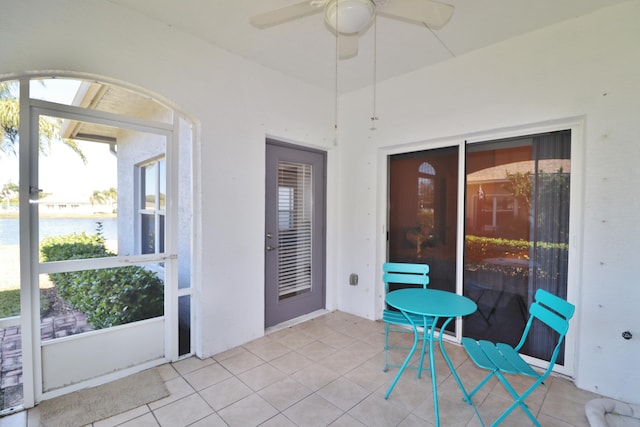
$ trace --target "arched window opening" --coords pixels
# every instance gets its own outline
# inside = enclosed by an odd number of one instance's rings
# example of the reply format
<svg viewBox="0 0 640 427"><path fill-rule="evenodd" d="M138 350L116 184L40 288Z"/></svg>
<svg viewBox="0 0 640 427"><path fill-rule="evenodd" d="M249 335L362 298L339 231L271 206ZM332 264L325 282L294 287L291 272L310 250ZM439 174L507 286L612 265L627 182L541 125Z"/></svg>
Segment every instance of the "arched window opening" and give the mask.
<svg viewBox="0 0 640 427"><path fill-rule="evenodd" d="M432 236L435 225L435 199L436 169L428 162L424 162L419 165L418 182L418 202L417 223L420 230L421 237L428 239Z"/></svg>
<svg viewBox="0 0 640 427"><path fill-rule="evenodd" d="M23 348L24 360L42 359L42 372L34 374L25 368L25 384L32 382L24 390L20 381L9 391L4 376L0 382L1 411L24 404L29 406L62 388L158 358L174 360L192 353L191 214L191 180L178 181L178 176L190 176L192 168L192 127L189 120L151 96L109 83L68 78L47 77L0 82L0 247L3 255L0 259L0 299L15 294L13 309L0 314L0 332L15 331L18 341L22 335L40 335L41 348ZM136 344L128 337L127 357L90 361L91 369L78 369L84 373L55 374L92 343L81 338L93 330L91 337L136 334L137 327L147 337ZM40 310L40 324L25 328L32 315L20 311L20 300L26 289L38 289L39 304L29 305L30 311ZM20 275L21 263L37 274ZM24 253L38 254L38 259L20 260ZM5 366L3 357L1 374L14 375ZM8 334L0 333L3 349ZM28 162L19 161L19 156L27 156ZM74 335L74 341L59 340ZM30 123L19 123L25 116Z"/></svg>

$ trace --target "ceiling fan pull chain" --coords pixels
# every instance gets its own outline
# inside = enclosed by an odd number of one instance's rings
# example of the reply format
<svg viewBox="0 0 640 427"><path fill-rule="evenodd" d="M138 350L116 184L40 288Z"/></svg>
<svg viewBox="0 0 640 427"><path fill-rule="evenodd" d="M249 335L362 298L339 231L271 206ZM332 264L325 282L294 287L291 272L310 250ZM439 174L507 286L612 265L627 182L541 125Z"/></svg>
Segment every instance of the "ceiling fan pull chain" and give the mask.
<svg viewBox="0 0 640 427"><path fill-rule="evenodd" d="M338 88L338 73L339 51L339 33L336 29L335 34L335 82L334 101L334 115L335 113L334 122L334 146L338 146ZM338 12L336 9L336 22L338 22ZM321 0L313 0L316 1L323 1Z"/></svg>
<svg viewBox="0 0 640 427"><path fill-rule="evenodd" d="M374 38L373 68L373 100L371 121L372 123L370 130L376 130L375 122L379 119L376 114L377 83L377 14L374 18L373 26Z"/></svg>

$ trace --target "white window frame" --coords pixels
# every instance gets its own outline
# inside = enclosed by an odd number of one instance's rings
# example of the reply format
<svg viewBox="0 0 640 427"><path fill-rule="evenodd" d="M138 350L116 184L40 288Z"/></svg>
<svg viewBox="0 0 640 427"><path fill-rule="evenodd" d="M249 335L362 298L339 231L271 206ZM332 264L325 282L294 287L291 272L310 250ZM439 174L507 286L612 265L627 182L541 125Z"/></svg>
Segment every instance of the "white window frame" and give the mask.
<svg viewBox="0 0 640 427"><path fill-rule="evenodd" d="M164 209L161 205L161 194L160 187L162 171L160 165L164 162L164 173L166 174L167 167L166 157L163 156L146 161L137 165L138 178L136 181L137 188L134 193L137 195L137 220L135 224L135 233L137 237L137 247L139 254L149 254L149 252L143 252L143 246L149 237L142 236L145 231L143 225L145 216L152 216L154 220L154 254L165 253L166 243L166 233L162 228L167 226L166 221L166 200ZM149 166L155 166L154 179L155 192L154 197L154 208L147 208L145 201L147 180L145 172ZM165 184L165 198L167 191Z"/></svg>

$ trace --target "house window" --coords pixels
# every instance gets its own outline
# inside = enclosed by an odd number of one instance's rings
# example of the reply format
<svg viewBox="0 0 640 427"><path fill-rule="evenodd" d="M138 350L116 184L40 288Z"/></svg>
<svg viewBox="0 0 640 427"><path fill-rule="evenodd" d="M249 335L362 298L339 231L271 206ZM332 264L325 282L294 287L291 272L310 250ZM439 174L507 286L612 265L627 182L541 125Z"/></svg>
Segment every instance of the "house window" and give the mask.
<svg viewBox="0 0 640 427"><path fill-rule="evenodd" d="M139 231L140 243L140 254L164 253L164 238L166 207L166 160L163 158L145 164L140 167L140 193L141 197L140 204L140 227Z"/></svg>

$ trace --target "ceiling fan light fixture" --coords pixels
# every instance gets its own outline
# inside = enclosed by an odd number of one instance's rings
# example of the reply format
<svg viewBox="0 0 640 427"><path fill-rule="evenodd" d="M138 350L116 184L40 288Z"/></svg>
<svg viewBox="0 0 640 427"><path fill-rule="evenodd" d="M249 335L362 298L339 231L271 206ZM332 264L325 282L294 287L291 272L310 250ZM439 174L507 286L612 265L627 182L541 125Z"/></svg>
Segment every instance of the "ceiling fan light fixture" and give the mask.
<svg viewBox="0 0 640 427"><path fill-rule="evenodd" d="M367 28L371 23L375 15L376 6L373 0L330 0L325 7L325 20L327 24L339 33L346 34L353 34L358 33Z"/></svg>

